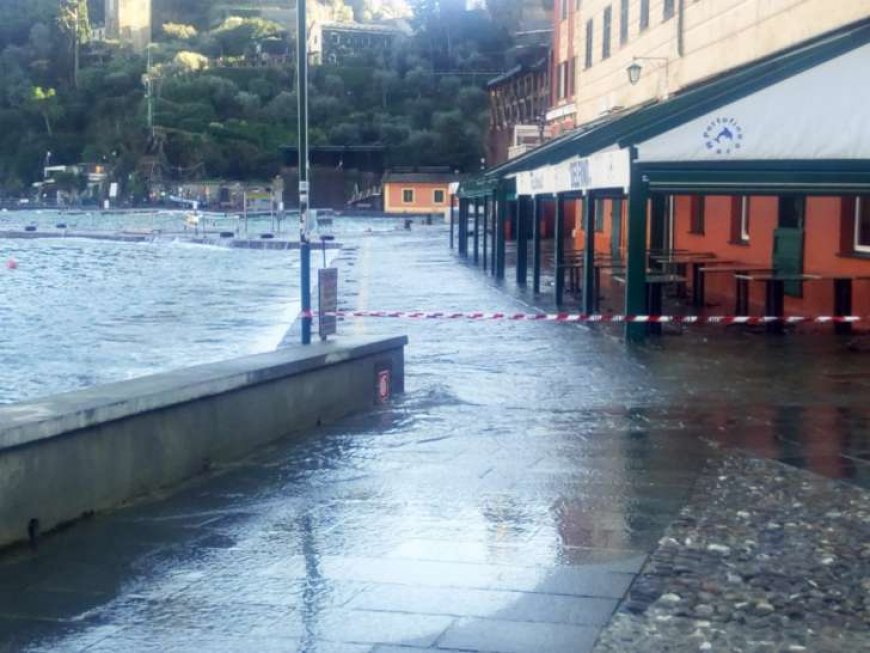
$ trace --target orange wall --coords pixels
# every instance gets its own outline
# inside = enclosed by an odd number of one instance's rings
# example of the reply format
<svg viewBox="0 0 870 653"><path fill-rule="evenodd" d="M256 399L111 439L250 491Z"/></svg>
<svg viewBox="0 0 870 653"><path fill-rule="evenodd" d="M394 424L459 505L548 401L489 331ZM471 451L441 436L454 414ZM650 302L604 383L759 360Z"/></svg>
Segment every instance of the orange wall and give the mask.
<svg viewBox="0 0 870 653"><path fill-rule="evenodd" d="M446 211L449 207L449 183L422 183L400 182L389 182L384 184L384 196L385 200L384 209L386 213L420 213ZM403 202L403 193L404 189L414 189L414 200L411 204ZM435 189L444 191L444 202L436 204L433 198Z"/></svg>
<svg viewBox="0 0 870 653"><path fill-rule="evenodd" d="M600 205L603 211L603 230L595 232L595 252L611 253L611 244L613 220L611 219L613 200L606 199L601 201ZM585 241L585 231L583 227L583 201L578 201L575 219L569 228L574 230L574 236L573 245L575 249L583 249ZM623 200L622 205L622 228L620 242L620 249L624 251L626 243L627 201Z"/></svg>
<svg viewBox="0 0 870 653"><path fill-rule="evenodd" d="M674 229L675 248L701 252L712 252L720 259L760 266L772 266L773 238L778 219L778 201L776 197L756 196L750 198L750 215L749 240L747 244L732 243L732 198L727 196L708 196L705 205L704 235L690 233L692 197L682 196L676 198ZM840 255L843 201L840 197L808 197L806 203L804 250L804 272L824 275L837 274L870 276L870 259ZM806 315L830 315L833 309L833 280L821 280L803 283L803 297L786 297L785 309L787 313ZM734 303L735 283L731 273L707 274L705 286L707 302L718 304L717 310L732 312ZM870 316L870 281L854 281L853 286L853 314ZM764 283L750 283L751 311L756 315L764 312Z"/></svg>
<svg viewBox="0 0 870 653"><path fill-rule="evenodd" d="M704 234L690 233L693 197L679 195L675 198L674 221L674 248L690 251L714 253L719 260L765 267L772 266L774 231L778 222L778 197L756 196L750 198L749 243L732 242L732 210L739 209L730 196L707 196L705 203ZM838 197L808 197L806 203L804 254L804 272L824 275L841 274L855 276L870 276L870 258L841 255L842 230L851 226L840 223L845 200ZM803 297L786 297L785 310L789 315L830 315L833 309L833 280L804 282ZM712 312L730 314L734 308L735 282L732 273L708 274L705 278L705 295ZM611 248L612 218L612 200L603 200L603 230L595 234L596 252L609 253ZM870 316L870 281L853 281L853 315ZM584 231L582 227L582 201L578 201L566 227L566 234L573 232L572 246L580 251L584 245ZM764 312L764 283L750 283L751 312L759 315ZM621 249L625 253L627 229L627 201L623 201Z"/></svg>

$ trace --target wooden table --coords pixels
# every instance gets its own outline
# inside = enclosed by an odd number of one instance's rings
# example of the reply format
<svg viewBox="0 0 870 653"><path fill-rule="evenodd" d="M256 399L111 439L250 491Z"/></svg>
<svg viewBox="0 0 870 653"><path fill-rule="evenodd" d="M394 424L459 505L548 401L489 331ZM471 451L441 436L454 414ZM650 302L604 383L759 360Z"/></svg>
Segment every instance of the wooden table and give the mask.
<svg viewBox="0 0 870 653"><path fill-rule="evenodd" d="M559 266L559 273L563 274L568 271L568 282L566 286L569 291L575 293L580 291L582 286L581 280L586 259L584 250L575 250L570 252L566 252L563 259L563 263ZM624 268L624 262L616 263L616 259L610 254L596 253L593 259L593 267L594 271L593 288L594 305L597 313L598 305L598 298L600 286L600 276L599 267L606 267Z"/></svg>
<svg viewBox="0 0 870 653"><path fill-rule="evenodd" d="M833 316L841 317L852 315L852 310L853 282L858 281L870 281L870 275L858 275L811 273L807 273L815 280L829 280L833 281L834 287L834 295ZM847 322L834 322L834 331L838 334L847 335L852 333L852 324Z"/></svg>
<svg viewBox="0 0 870 653"><path fill-rule="evenodd" d="M765 316L784 317L784 283L790 281L804 281L821 279L819 275L797 274L780 274L774 273L748 274L735 274L735 279L739 281L752 282L759 281L765 283ZM783 324L781 320L767 324L768 332L782 333L783 329Z"/></svg>
<svg viewBox="0 0 870 653"><path fill-rule="evenodd" d="M683 253L657 255L652 257L654 262L663 267L665 273L671 272L670 267L674 267L672 272L682 276L686 276L686 266L689 266L689 276L692 280L692 305L699 308L703 307L703 282L699 271L702 266L715 262L723 262L717 260L715 253L705 252L685 252Z"/></svg>
<svg viewBox="0 0 870 653"><path fill-rule="evenodd" d="M748 264L741 264L737 263L732 265L708 265L700 268L698 272L702 275L712 273L730 273L735 276L736 286L735 309L735 315L743 316L748 314L749 297L748 296L748 282L736 277L753 273L774 273L774 269L770 267L765 267ZM703 299L703 287L701 299Z"/></svg>
<svg viewBox="0 0 870 653"><path fill-rule="evenodd" d="M662 315L663 305L663 286L676 284L684 286L687 281L686 277L680 275L670 274L662 274L652 271L646 275L646 311L647 315ZM661 334L661 323L648 323L648 329L649 333L656 334ZM619 283L625 284L626 280L624 276L614 274L613 279Z"/></svg>

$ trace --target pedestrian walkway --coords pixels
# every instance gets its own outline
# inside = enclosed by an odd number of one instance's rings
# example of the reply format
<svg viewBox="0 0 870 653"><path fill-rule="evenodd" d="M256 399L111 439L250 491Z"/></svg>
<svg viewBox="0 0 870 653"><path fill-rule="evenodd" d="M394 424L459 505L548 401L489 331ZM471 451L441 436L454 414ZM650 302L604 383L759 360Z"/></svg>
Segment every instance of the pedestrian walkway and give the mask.
<svg viewBox="0 0 870 653"><path fill-rule="evenodd" d="M828 407L839 411L840 427L850 432L851 445L799 454L808 467L819 454L837 475L867 480L867 388L860 363L833 350L814 357L805 346L793 346L795 357L782 356L791 343L736 337L693 352L659 346L627 349L615 332L575 325L379 320L341 322L340 334L408 334L406 395L394 404L273 447L155 501L93 518L46 539L35 552L19 551L0 557L0 651L278 651L316 653L410 653L425 650L507 653L589 651L668 526L688 500L698 476L719 454L704 440L742 433L742 443L779 442L786 424L797 456L806 429L825 428ZM346 239L353 248L339 260L341 309L516 311L524 305L509 291L452 258L441 226ZM803 420L770 419L780 406L801 405Z"/></svg>

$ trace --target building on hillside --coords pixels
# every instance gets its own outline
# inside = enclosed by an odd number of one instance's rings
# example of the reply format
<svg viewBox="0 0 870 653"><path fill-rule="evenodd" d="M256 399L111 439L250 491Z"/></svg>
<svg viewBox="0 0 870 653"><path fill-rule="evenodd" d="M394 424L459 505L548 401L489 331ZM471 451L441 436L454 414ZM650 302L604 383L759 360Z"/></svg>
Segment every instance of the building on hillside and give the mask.
<svg viewBox="0 0 870 653"><path fill-rule="evenodd" d="M115 40L128 45L138 52L143 52L151 41L152 35L152 0L105 0L105 33L107 39Z"/></svg>
<svg viewBox="0 0 870 653"><path fill-rule="evenodd" d="M544 119L550 102L549 83L549 48L539 48L531 54L529 63L522 62L506 73L489 81L487 87L489 97L490 117L486 147L486 165L497 165L537 147L543 143L548 129Z"/></svg>
<svg viewBox="0 0 870 653"><path fill-rule="evenodd" d="M392 53L396 42L410 33L410 28L402 21L394 21L389 24L333 23L329 22L315 23L309 36L309 52L310 62L314 65L326 64L331 65L343 65L356 58L368 56L376 56L389 57Z"/></svg>
<svg viewBox="0 0 870 653"><path fill-rule="evenodd" d="M105 194L108 190L109 170L106 164L86 163L82 163L75 165L44 165L43 170L43 180L32 185L35 190L39 199L61 206L73 204L90 203L97 203Z"/></svg>
<svg viewBox="0 0 870 653"><path fill-rule="evenodd" d="M590 264L580 267L583 311L598 311L597 278L607 287L604 294L619 301L610 310L649 315L661 310L662 289L647 276L652 266L692 301L683 310L742 315L867 315L870 305L870 136L863 109L870 101L870 87L859 82L870 68L870 0L831 3L827 0L617 0L561 0L556 4L549 124L559 135L541 147L462 182L459 252L469 256L468 217L476 206L494 207L488 220L506 223L496 229L493 250L501 253L493 272L504 276L504 239L512 233L524 238L550 232L555 240L555 302L565 302L563 271L568 265L563 252L572 249ZM525 280L526 257L518 253L517 278ZM632 336L647 327L632 324L627 329ZM533 209L542 228L531 229Z"/></svg>
<svg viewBox="0 0 870 653"><path fill-rule="evenodd" d="M245 18L260 18L276 23L285 29L295 33L296 21L295 0L286 0L282 2L278 0L239 0L234 2L230 1L213 5L210 11L210 16L212 23L219 23L233 16Z"/></svg>
<svg viewBox="0 0 870 653"><path fill-rule="evenodd" d="M443 215L450 209L451 203L449 190L451 183L458 181L458 177L447 168L434 168L400 169L389 170L383 177L382 184L383 211L388 214L414 214Z"/></svg>

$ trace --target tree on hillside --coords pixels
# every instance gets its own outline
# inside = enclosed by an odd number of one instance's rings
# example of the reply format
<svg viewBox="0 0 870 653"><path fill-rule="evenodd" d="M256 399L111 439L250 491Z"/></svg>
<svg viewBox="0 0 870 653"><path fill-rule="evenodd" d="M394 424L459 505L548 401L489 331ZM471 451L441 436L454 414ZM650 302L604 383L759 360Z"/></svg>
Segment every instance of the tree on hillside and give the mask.
<svg viewBox="0 0 870 653"><path fill-rule="evenodd" d="M74 85L78 87L78 79L80 60L80 48L90 40L90 23L87 0L61 0L57 17L57 23L67 42L67 47L72 63L72 76Z"/></svg>
<svg viewBox="0 0 870 653"><path fill-rule="evenodd" d="M56 90L52 88L44 88L36 86L31 88L28 98L30 107L41 115L44 121L47 133L49 137L53 136L52 121L60 114L61 110L57 97Z"/></svg>
<svg viewBox="0 0 870 653"><path fill-rule="evenodd" d="M176 40L188 41L193 39L199 34L194 26L169 22L171 23L165 23L161 26L161 30L166 37Z"/></svg>
<svg viewBox="0 0 870 653"><path fill-rule="evenodd" d="M225 56L241 56L245 54L259 41L268 37L274 37L282 32L281 26L276 23L260 18L244 18L236 16L230 16L216 29L212 33L219 46L221 54Z"/></svg>

